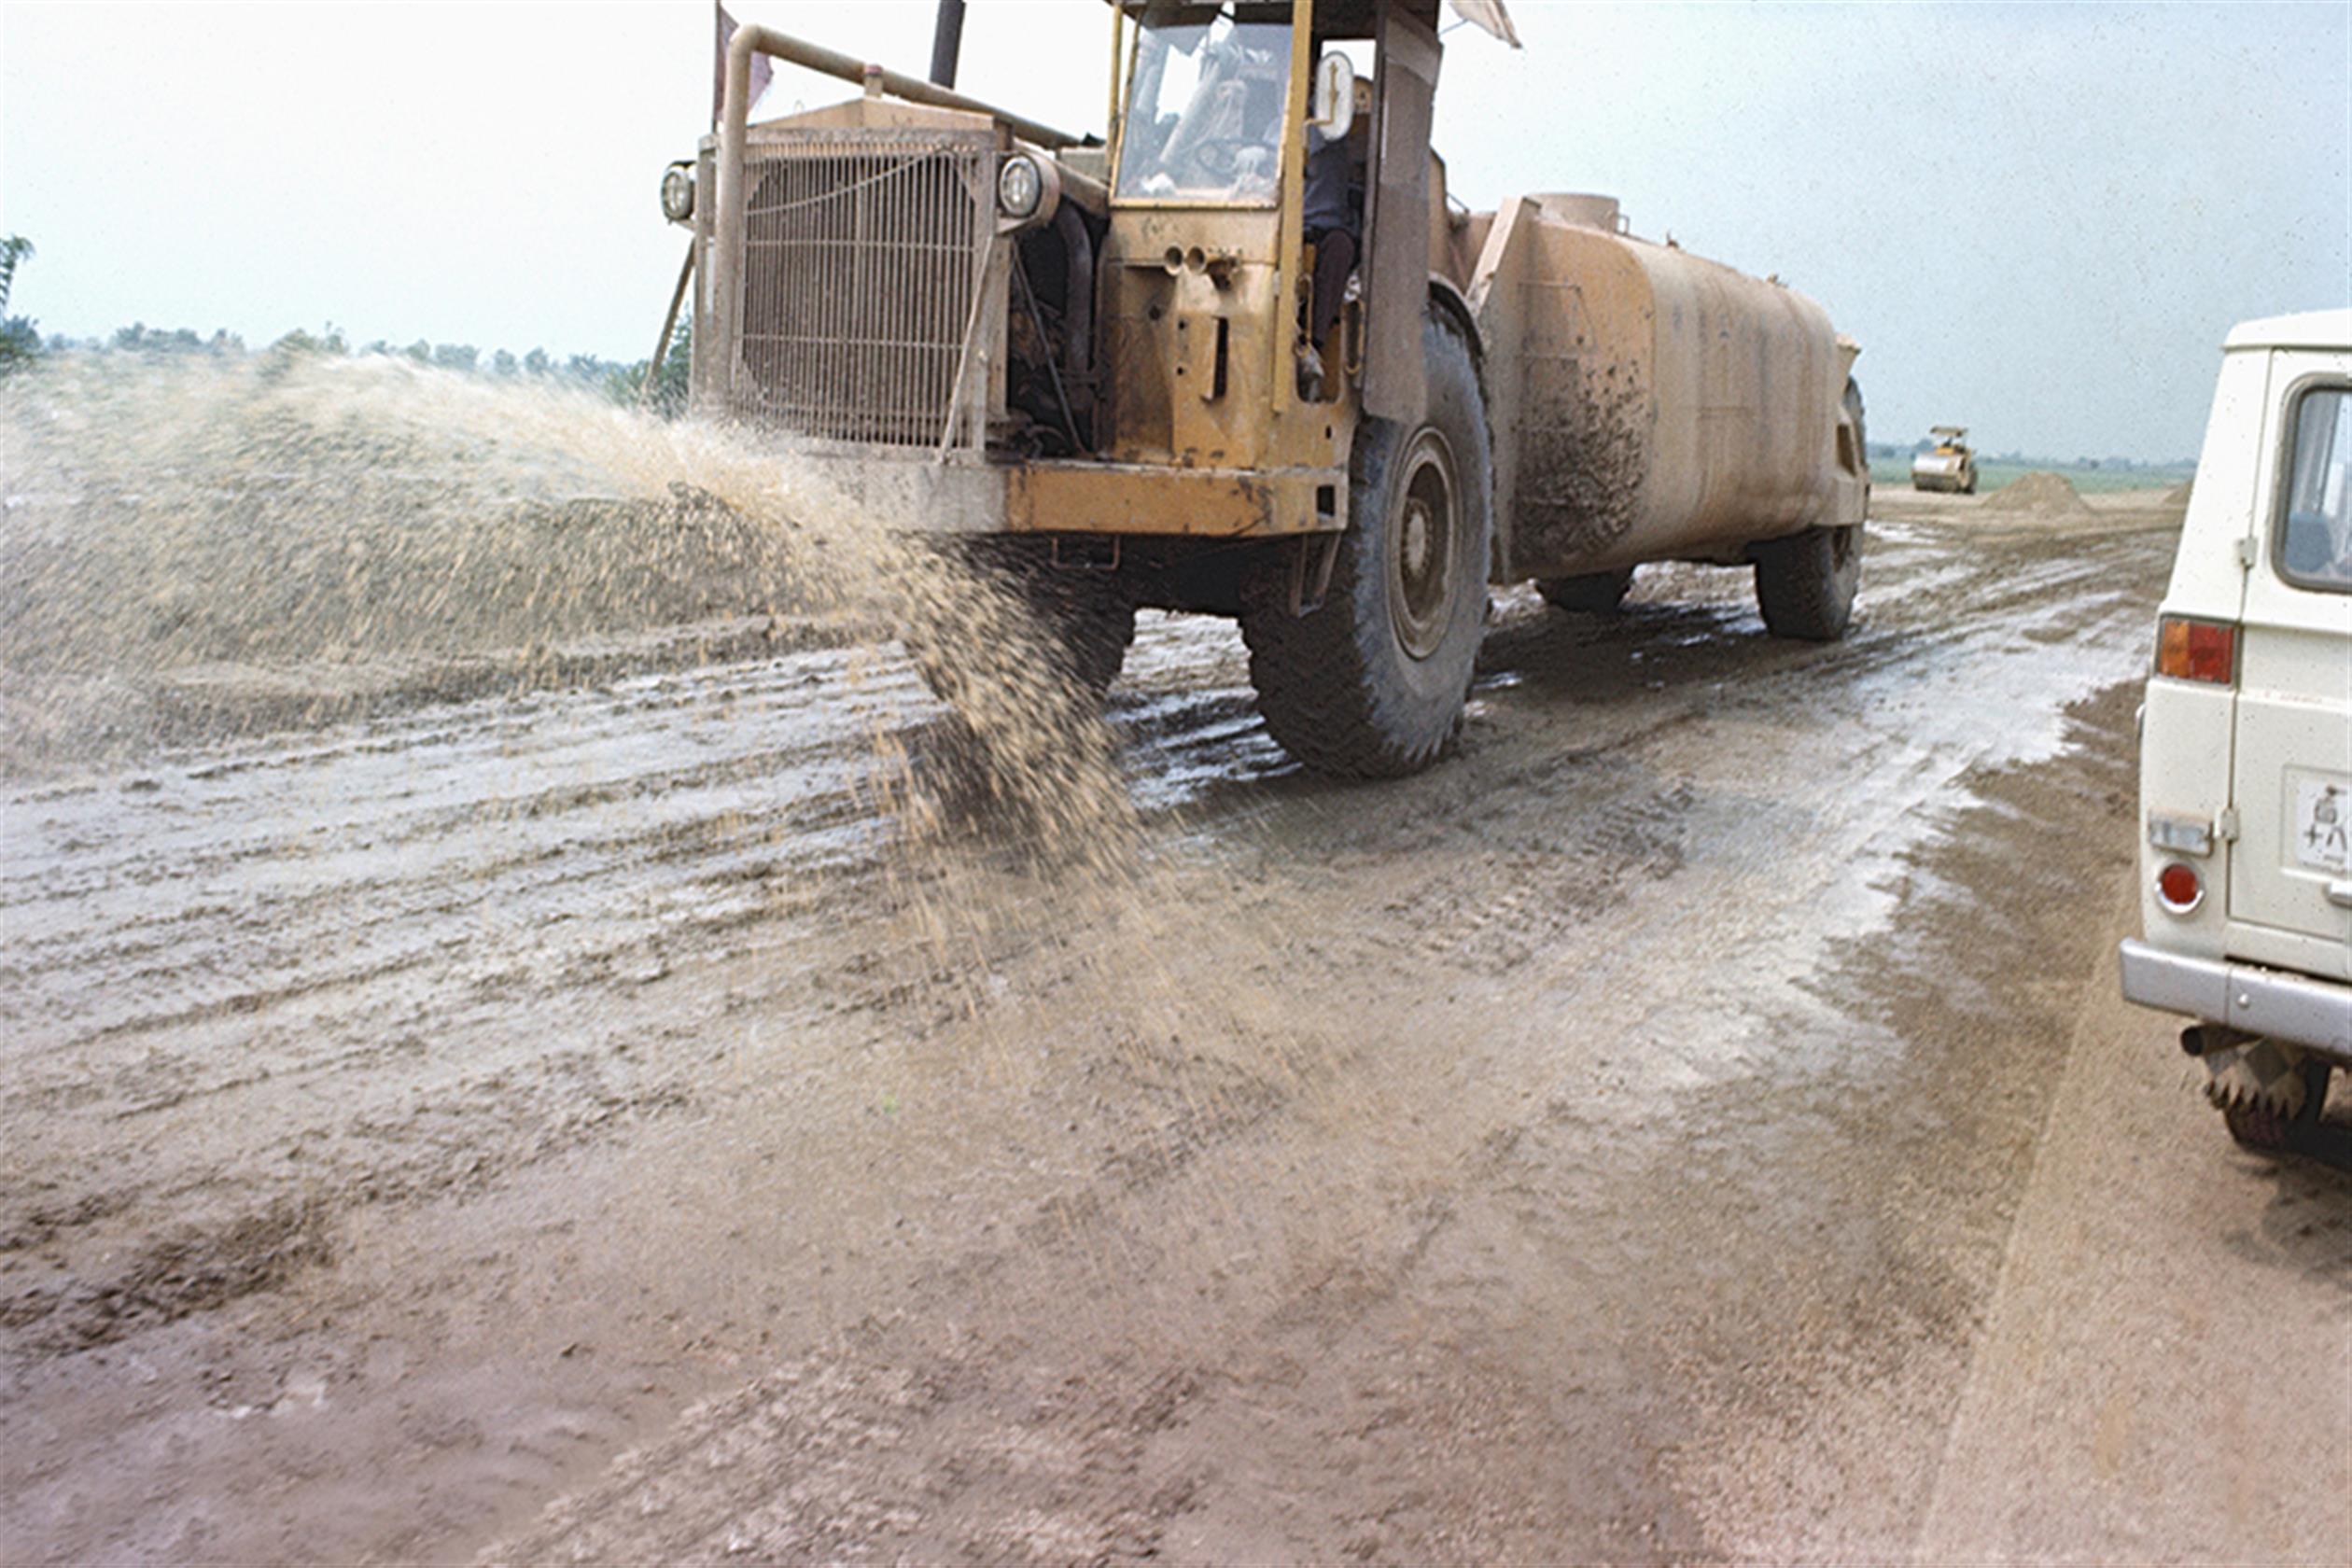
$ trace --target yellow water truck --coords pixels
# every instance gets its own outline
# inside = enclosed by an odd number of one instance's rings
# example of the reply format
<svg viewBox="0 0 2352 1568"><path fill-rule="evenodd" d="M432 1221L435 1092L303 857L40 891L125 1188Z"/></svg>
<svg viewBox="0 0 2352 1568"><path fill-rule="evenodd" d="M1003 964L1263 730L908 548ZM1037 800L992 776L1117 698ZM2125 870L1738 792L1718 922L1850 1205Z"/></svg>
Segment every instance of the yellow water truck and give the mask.
<svg viewBox="0 0 2352 1568"><path fill-rule="evenodd" d="M720 128L664 180L665 212L693 229L693 393L699 411L765 433L778 450L822 466L885 526L935 533L1012 578L1038 609L1071 682L1099 692L1114 680L1141 606L1238 617L1267 728L1302 763L1344 777L1399 776L1442 756L1458 732L1492 585L1532 581L1564 609L1613 609L1639 563L1673 559L1753 566L1764 623L1774 634L1824 640L1843 635L1854 600L1869 483L1853 343L1796 290L1635 236L1609 198L1528 194L1479 214L1455 208L1428 133L1441 62L1439 0L1291 0L1218 5L1113 0L1107 140L1079 136L756 25L730 44ZM860 83L860 97L753 125L747 116L751 59L763 52ZM1519 40L1499 0L1451 0L1456 12L1504 46Z"/></svg>

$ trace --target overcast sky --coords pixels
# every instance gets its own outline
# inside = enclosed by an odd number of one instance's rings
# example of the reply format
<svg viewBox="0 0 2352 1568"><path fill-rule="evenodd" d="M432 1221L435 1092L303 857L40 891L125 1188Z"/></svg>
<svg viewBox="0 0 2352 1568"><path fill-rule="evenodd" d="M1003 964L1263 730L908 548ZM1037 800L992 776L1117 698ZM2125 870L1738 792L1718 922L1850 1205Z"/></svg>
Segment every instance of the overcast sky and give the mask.
<svg viewBox="0 0 2352 1568"><path fill-rule="evenodd" d="M2352 7L1617 7L1512 0L1524 53L1465 28L1449 33L1435 129L1456 194L1482 207L1519 190L1594 190L1618 195L1638 231L1803 288L1860 342L1873 439L1910 441L1936 422L1968 423L1985 449L2160 459L2195 454L2221 335L2235 319L2346 303L2352 276ZM49 332L101 336L126 323L233 330L257 345L291 328L338 324L351 336L640 358L650 353L685 243L657 214L658 175L708 127L712 34L709 4L147 6L9 4L0 8L0 229L35 242L11 302ZM1098 0L972 0L959 88L1071 130L1101 128L1109 12ZM932 0L744 0L731 11L919 75L928 67ZM781 72L763 111L833 101L854 88Z"/></svg>

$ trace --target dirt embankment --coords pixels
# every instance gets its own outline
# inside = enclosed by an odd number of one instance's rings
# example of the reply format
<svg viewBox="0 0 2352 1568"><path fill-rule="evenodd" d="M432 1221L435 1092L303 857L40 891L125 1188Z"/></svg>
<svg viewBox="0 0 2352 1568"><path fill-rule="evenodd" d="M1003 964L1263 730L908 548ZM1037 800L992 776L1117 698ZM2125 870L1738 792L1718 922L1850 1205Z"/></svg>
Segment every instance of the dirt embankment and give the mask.
<svg viewBox="0 0 2352 1568"><path fill-rule="evenodd" d="M2035 470L1982 497L1978 503L1980 511L1996 515L2053 523L2087 516L2090 510L2072 483L2061 474Z"/></svg>
<svg viewBox="0 0 2352 1568"><path fill-rule="evenodd" d="M1871 502L1872 518L1885 522L1927 523L2004 531L2064 530L2070 533L2119 530L2168 530L2177 528L2186 511L2187 488L2079 492L2064 474L2036 471L1982 497L1913 491L1887 484L1874 488Z"/></svg>

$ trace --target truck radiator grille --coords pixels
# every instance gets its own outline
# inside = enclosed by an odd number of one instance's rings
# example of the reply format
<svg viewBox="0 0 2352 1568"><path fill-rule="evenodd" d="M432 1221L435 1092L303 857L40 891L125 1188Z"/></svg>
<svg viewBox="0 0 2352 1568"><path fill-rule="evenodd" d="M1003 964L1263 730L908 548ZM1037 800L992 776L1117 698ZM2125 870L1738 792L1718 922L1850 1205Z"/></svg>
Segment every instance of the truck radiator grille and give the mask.
<svg viewBox="0 0 2352 1568"><path fill-rule="evenodd" d="M948 415L980 260L994 219L990 144L925 133L839 132L751 147L748 160L743 308L735 402L738 413L802 434L856 441L915 445L937 443Z"/></svg>

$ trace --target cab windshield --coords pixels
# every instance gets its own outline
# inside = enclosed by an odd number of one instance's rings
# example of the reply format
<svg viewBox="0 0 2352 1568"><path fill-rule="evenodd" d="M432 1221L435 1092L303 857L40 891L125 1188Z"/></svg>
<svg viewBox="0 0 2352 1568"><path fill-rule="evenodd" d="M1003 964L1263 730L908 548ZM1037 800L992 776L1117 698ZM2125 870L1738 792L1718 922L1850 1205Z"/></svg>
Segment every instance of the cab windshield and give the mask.
<svg viewBox="0 0 2352 1568"><path fill-rule="evenodd" d="M1281 139L1289 82L1291 29L1287 22L1237 21L1228 7L1193 5L1148 7L1141 21L1123 127L1116 194L1123 198L1271 206L1277 199L1281 163Z"/></svg>

